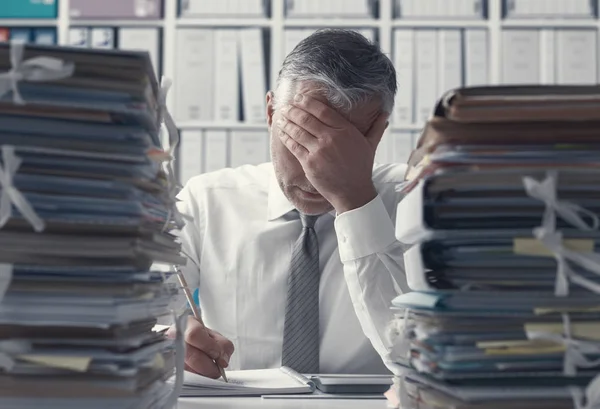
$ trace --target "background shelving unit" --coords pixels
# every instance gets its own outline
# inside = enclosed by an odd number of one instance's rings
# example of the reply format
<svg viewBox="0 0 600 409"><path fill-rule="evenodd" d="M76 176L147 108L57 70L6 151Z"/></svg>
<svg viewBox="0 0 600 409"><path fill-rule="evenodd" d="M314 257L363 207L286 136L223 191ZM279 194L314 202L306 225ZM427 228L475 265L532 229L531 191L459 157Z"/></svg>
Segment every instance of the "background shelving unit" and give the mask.
<svg viewBox="0 0 600 409"><path fill-rule="evenodd" d="M266 70L269 74L268 82L272 87L285 56L286 44L285 30L314 29L325 27L345 27L355 29L371 29L376 31L374 36L384 52L394 61L394 30L446 29L483 30L487 32L488 84L500 84L502 80L503 30L508 29L591 29L600 32L600 21L597 16L600 0L592 0L595 14L589 18L576 17L540 18L504 18L503 0L487 0L484 18L432 18L398 17L396 0L370 0L374 11L374 18L334 17L311 18L286 16L286 0L266 0L267 14L263 17L179 17L179 0L164 0L162 18L150 20L128 18L116 20L100 19L75 20L70 17L70 0L56 0L59 6L56 19L0 19L0 27L55 27L59 44L68 44L70 27L153 27L161 30L161 62L162 74L177 81L177 33L179 29L201 28L245 28L258 27L266 32L269 59ZM422 123L392 121L378 155L381 161L396 161L407 156L422 127ZM267 132L266 124L225 121L203 121L181 121L177 124L183 132L198 136L205 131L230 131ZM175 94L170 93L167 104L173 110L175 103ZM329 1L346 6L345 0L320 0L322 4ZM204 171L208 168L205 163L196 166L195 170ZM203 142L190 145L205 150L206 146ZM232 148L228 147L227 160L230 165ZM437 0L441 4L460 0ZM206 162L208 154L204 153L201 161ZM227 143L232 142L231 135L227 135ZM596 69L596 79L598 79L598 63ZM596 41L596 46L600 48L600 41ZM571 3L577 0L562 0ZM436 0L423 0L431 3ZM266 146L265 155L269 154Z"/></svg>

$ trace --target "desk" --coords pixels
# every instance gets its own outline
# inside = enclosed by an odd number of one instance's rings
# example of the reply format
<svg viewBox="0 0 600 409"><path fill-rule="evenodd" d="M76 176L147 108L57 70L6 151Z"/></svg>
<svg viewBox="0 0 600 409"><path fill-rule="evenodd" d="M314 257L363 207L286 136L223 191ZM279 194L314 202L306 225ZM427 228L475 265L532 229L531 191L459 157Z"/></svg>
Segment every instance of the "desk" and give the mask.
<svg viewBox="0 0 600 409"><path fill-rule="evenodd" d="M178 402L178 409L199 409L203 408L220 409L387 409L387 400L383 399L379 400L363 400L359 399L353 400L323 399L305 398L307 399L263 399L259 397L214 397L212 398L180 398Z"/></svg>

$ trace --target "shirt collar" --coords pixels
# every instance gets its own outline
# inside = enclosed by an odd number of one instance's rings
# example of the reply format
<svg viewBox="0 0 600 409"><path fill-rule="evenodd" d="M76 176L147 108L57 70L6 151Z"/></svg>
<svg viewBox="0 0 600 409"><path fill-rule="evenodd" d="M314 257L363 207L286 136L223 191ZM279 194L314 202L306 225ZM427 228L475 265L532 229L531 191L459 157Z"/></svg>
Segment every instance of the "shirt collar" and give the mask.
<svg viewBox="0 0 600 409"><path fill-rule="evenodd" d="M275 175L274 169L272 169L270 173L270 177L268 195L268 221L273 221L296 209L294 206L287 198L281 189ZM335 209L327 213L335 218L336 215Z"/></svg>

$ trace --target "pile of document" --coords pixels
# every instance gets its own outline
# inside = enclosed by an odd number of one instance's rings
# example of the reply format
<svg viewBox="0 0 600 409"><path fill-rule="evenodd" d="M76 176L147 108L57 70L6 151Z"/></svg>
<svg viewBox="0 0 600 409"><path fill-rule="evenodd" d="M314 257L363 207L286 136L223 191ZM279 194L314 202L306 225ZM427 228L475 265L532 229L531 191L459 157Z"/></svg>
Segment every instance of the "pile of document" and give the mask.
<svg viewBox="0 0 600 409"><path fill-rule="evenodd" d="M441 98L410 159L406 182L399 187L405 194L397 209L396 238L411 247L404 255L408 280L412 292L401 295L392 302L397 312L395 362L407 365L399 370L393 399L403 408L591 408L600 406L600 261L600 87L595 86L470 87L449 92Z"/></svg>
<svg viewBox="0 0 600 409"><path fill-rule="evenodd" d="M0 45L0 408L172 408L176 398L171 378L177 365L182 370L181 336L170 340L152 330L159 317L170 318L169 302L179 289L166 284L167 275L159 265L184 263L172 230L182 224L174 215L173 182L168 171L169 155L160 147L159 133L169 113L163 109L164 91L159 88L147 53L88 50L12 43Z"/></svg>

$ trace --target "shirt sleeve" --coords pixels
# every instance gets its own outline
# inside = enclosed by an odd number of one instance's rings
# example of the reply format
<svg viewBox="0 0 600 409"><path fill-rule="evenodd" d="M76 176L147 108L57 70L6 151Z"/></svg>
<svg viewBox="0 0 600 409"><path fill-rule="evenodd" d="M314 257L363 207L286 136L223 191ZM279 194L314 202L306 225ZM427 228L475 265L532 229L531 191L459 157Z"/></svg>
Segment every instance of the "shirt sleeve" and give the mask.
<svg viewBox="0 0 600 409"><path fill-rule="evenodd" d="M344 267L344 273L353 305L363 331L386 364L393 363L391 354L393 346L387 334L394 317L391 307L392 300L401 293L408 292L408 288L403 260L404 246L396 240L394 223L380 194L374 199L362 207L341 214L336 217L335 226L338 242L340 257ZM395 207L396 203L388 203Z"/></svg>
<svg viewBox="0 0 600 409"><path fill-rule="evenodd" d="M180 241L182 249L182 253L187 259L186 265L180 267L185 278L191 293L200 287L200 257L202 246L202 231L203 215L200 207L198 203L198 196L194 194L194 185L195 179L192 179L182 190L177 197L179 201L177 205L178 210L184 217L185 224L183 228L175 233ZM189 307L183 291L180 291L179 295L172 301L172 307L175 311L180 312ZM178 277L172 276L169 280L179 285Z"/></svg>

